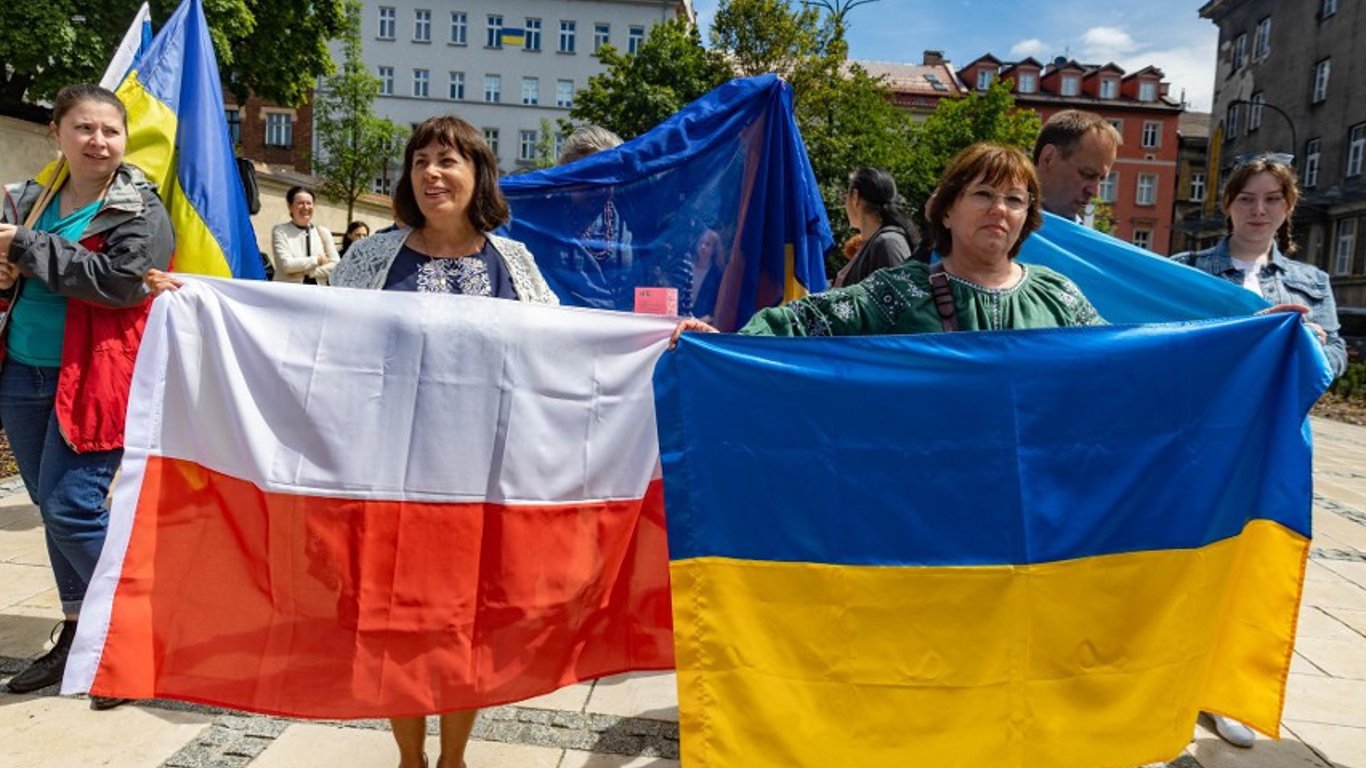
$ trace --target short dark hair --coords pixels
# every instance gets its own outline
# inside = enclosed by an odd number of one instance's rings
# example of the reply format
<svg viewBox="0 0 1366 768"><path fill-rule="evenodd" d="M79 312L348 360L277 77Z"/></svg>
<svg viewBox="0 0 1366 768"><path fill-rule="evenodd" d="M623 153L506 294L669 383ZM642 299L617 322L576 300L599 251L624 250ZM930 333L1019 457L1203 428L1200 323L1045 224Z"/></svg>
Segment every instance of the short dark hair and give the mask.
<svg viewBox="0 0 1366 768"><path fill-rule="evenodd" d="M509 220L509 207L499 188L497 161L479 131L466 121L453 115L431 117L415 128L405 148L403 166L393 194L393 205L396 219L416 230L425 226L425 218L418 206L411 179L411 170L415 153L434 141L457 152L474 165L475 185L467 214L472 227L481 232L492 231Z"/></svg>
<svg viewBox="0 0 1366 768"><path fill-rule="evenodd" d="M1022 151L1013 147L987 142L979 142L960 151L949 163L927 205L926 214L934 247L942 256L950 255L952 246L951 232L943 226L943 221L949 210L962 196L966 187L980 176L988 184L995 185L1005 182L1021 182L1026 186L1030 202L1027 216L1019 238L1011 247L1009 257L1014 258L1029 235L1042 226L1041 197L1039 181L1034 166Z"/></svg>
<svg viewBox="0 0 1366 768"><path fill-rule="evenodd" d="M1123 145L1122 136L1112 123L1102 116L1089 111L1069 109L1054 114L1043 125L1034 145L1032 159L1035 164L1039 162L1044 147L1050 144L1058 148L1064 158L1070 157L1086 133L1094 132L1111 140L1116 148Z"/></svg>
<svg viewBox="0 0 1366 768"><path fill-rule="evenodd" d="M55 98L52 111L52 122L59 125L64 117L69 111L82 102L91 101L112 106L118 110L126 133L128 125L128 117L126 108L114 92L95 84L83 83L63 87Z"/></svg>
<svg viewBox="0 0 1366 768"><path fill-rule="evenodd" d="M296 185L290 188L287 192L285 197L288 205L292 206L297 196L302 193L306 193L316 201L316 195L311 188Z"/></svg>
<svg viewBox="0 0 1366 768"><path fill-rule="evenodd" d="M857 191L861 200L878 216L883 225L893 225L905 230L908 236L913 236L914 230L904 215L904 199L898 194L895 181L891 174L884 170L870 167L862 167L850 173L848 180L848 190ZM873 233L862 233L870 237Z"/></svg>

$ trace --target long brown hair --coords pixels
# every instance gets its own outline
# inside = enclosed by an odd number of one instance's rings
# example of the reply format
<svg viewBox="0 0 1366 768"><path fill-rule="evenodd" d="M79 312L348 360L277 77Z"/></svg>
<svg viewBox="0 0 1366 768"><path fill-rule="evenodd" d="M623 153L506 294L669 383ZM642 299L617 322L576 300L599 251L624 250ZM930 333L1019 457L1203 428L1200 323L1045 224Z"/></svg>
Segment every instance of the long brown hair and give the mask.
<svg viewBox="0 0 1366 768"><path fill-rule="evenodd" d="M1233 222L1227 213L1237 195L1242 191L1254 176L1260 173L1268 173L1280 184L1282 194L1287 204L1287 215L1285 221L1276 233L1276 241L1281 254L1287 256L1299 249L1292 236L1293 213L1300 196L1295 171L1289 165L1269 156L1263 156L1239 164L1231 172L1226 182L1222 198L1222 206L1226 214L1226 226L1229 233L1233 233Z"/></svg>

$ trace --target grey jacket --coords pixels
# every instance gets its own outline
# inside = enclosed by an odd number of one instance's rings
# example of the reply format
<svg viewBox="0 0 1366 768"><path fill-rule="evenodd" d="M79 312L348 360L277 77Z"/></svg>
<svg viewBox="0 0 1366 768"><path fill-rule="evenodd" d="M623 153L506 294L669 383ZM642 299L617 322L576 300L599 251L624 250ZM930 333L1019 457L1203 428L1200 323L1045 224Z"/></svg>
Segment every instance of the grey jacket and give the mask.
<svg viewBox="0 0 1366 768"><path fill-rule="evenodd" d="M356 242L347 252L332 274L330 284L334 286L377 290L382 289L389 271L403 244L413 230L404 229L377 234ZM538 269L529 250L521 242L486 233L485 236L501 257L508 271L513 287L520 301L547 304L559 304L558 298L551 290Z"/></svg>
<svg viewBox="0 0 1366 768"><path fill-rule="evenodd" d="M1339 334L1340 325L1328 275L1317 267L1285 257L1273 241L1271 257L1259 274L1262 296L1274 304L1288 303L1306 306L1310 311L1306 319L1322 327L1328 337L1323 348L1335 378L1343 374L1347 366L1347 355L1344 341ZM1203 251L1182 253L1171 256L1172 260L1240 285L1243 280L1243 272L1234 266L1228 251L1228 239L1224 238L1213 247Z"/></svg>

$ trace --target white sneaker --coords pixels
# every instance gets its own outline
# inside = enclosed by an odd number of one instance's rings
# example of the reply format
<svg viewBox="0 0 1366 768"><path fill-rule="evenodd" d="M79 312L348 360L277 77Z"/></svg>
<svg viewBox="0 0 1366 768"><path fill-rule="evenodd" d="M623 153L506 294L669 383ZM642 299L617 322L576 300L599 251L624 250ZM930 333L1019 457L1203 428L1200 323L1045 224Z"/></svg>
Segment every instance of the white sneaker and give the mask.
<svg viewBox="0 0 1366 768"><path fill-rule="evenodd" d="M1242 748L1250 748L1254 745L1256 738L1254 732L1241 722L1218 715L1211 714L1210 716L1214 723L1217 734L1229 744Z"/></svg>

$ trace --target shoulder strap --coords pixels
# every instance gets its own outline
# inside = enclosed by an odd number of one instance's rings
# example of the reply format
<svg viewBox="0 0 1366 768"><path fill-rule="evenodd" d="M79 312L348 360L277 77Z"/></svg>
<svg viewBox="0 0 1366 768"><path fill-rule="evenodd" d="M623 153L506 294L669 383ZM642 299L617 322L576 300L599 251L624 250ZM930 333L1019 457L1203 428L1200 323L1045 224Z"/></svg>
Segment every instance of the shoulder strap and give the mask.
<svg viewBox="0 0 1366 768"><path fill-rule="evenodd" d="M929 274L929 282L932 289L935 305L941 320L944 332L954 332L959 330L954 301L949 281L948 273L944 270L943 263L939 262L932 267Z"/></svg>

